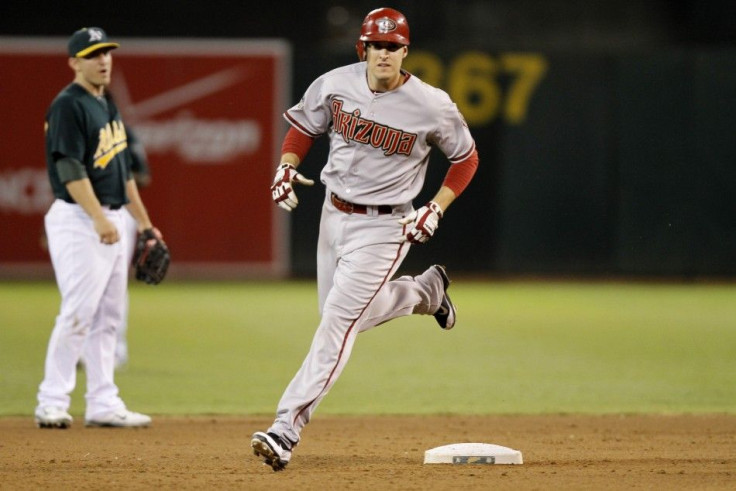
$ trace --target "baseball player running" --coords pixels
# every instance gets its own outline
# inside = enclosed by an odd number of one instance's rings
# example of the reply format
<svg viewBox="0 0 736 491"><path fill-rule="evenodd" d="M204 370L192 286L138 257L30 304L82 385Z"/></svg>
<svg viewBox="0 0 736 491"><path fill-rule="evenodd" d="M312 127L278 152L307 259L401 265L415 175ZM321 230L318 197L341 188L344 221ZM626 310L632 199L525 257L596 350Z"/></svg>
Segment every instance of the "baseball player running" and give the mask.
<svg viewBox="0 0 736 491"><path fill-rule="evenodd" d="M51 187L56 198L45 217L48 247L61 297L61 306L49 341L45 364L44 378L39 387L35 420L40 428L67 428L73 421L69 413L70 395L76 385L76 365L84 350L87 380L85 426L137 427L150 425L151 417L127 410L114 382L114 362L117 331L123 321L128 274L128 256L124 245L127 232L122 207L126 206L137 222L139 231L155 230L140 197L130 169L130 158L125 127L114 101L103 97L112 75L112 50L120 45L109 41L104 30L96 27L77 30L68 41L69 64L75 79L57 95L47 112L45 124L46 156Z"/></svg>
<svg viewBox="0 0 736 491"><path fill-rule="evenodd" d="M443 329L451 329L455 323L456 310L447 293L450 282L443 266L434 265L418 276L393 278L413 243L424 243L432 237L449 205L464 191L479 164L475 143L463 118L447 94L401 69L410 41L407 19L398 11L382 7L366 15L356 47L361 62L334 69L314 80L298 103L283 114L291 126L283 141L281 163L277 168L271 195L280 208L290 211L298 205L294 184L310 185L314 182L296 171L315 139L326 133L329 138L331 151L319 177L326 188L318 242L318 293L321 318L308 355L280 399L273 424L266 431L253 433L251 444L254 452L276 471L284 469L305 425L344 369L358 334L397 317L413 314L432 314ZM415 210L411 204L422 188L432 147L439 147L451 164L443 183L431 201Z"/></svg>

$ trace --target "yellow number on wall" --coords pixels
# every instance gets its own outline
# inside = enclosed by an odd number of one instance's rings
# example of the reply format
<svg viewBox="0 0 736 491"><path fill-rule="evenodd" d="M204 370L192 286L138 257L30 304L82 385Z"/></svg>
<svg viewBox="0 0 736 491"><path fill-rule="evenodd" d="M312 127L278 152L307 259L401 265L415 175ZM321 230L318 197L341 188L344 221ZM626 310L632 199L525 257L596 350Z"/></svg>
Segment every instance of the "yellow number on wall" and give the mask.
<svg viewBox="0 0 736 491"><path fill-rule="evenodd" d="M505 72L516 75L509 89L504 110L505 119L511 124L519 124L525 119L530 99L533 92L546 72L548 64L544 58L536 54L505 54L500 57Z"/></svg>
<svg viewBox="0 0 736 491"><path fill-rule="evenodd" d="M469 125L478 125L493 120L497 114L501 98L501 91L496 81L498 66L494 59L486 54L479 52L468 52L459 55L452 63L449 74L447 84L448 92L458 106Z"/></svg>
<svg viewBox="0 0 736 491"><path fill-rule="evenodd" d="M532 53L505 53L495 57L481 51L469 51L458 54L452 61L447 71L439 56L427 51L411 51L403 65L405 69L431 85L445 89L456 103L470 126L478 126L490 123L500 116L509 124L517 125L523 123L527 115L531 97L547 71L548 63L543 56ZM503 75L508 79L508 86L504 89L499 81Z"/></svg>
<svg viewBox="0 0 736 491"><path fill-rule="evenodd" d="M418 77L425 82L435 87L441 87L443 83L444 68L441 59L433 53L425 51L410 51L402 66L404 69Z"/></svg>

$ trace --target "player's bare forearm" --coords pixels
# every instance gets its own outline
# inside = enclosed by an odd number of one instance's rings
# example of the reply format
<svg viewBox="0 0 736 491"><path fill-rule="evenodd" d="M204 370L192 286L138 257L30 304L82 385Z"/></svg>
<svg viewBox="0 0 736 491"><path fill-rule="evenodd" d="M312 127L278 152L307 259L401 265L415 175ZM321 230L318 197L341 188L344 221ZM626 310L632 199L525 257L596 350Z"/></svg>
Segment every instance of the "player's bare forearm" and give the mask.
<svg viewBox="0 0 736 491"><path fill-rule="evenodd" d="M97 197L94 192L91 181L87 178L67 182L66 187L69 193L76 203L80 205L85 212L90 216L93 221L95 229L103 243L111 244L119 241L119 234L117 229L113 223L108 220Z"/></svg>
<svg viewBox="0 0 736 491"><path fill-rule="evenodd" d="M141 231L152 228L153 226L139 193L136 183L134 179L129 179L126 183L126 192L130 202L126 206L131 215L136 219L138 230Z"/></svg>
<svg viewBox="0 0 736 491"><path fill-rule="evenodd" d="M433 201L439 205L443 212L446 212L451 203L456 199L456 195L450 188L446 186L442 186L431 201Z"/></svg>
<svg viewBox="0 0 736 491"><path fill-rule="evenodd" d="M76 203L80 205L89 216L94 219L104 215L101 205L95 194L90 181L89 178L85 178L77 180L66 182L66 187L69 193Z"/></svg>
<svg viewBox="0 0 736 491"><path fill-rule="evenodd" d="M286 163L291 164L294 168L298 167L300 163L300 159L297 154L291 152L287 152L287 153L282 154L281 158L280 163Z"/></svg>

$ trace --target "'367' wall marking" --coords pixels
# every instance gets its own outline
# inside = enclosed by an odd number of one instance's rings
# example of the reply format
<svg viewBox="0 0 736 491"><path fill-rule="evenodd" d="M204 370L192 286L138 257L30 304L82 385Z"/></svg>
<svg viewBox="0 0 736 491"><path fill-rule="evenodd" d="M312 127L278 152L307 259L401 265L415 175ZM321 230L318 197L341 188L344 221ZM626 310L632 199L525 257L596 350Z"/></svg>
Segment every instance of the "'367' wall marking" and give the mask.
<svg viewBox="0 0 736 491"><path fill-rule="evenodd" d="M533 53L503 53L494 56L480 51L470 51L459 53L445 65L438 55L427 51L411 51L403 64L404 68L431 85L445 89L457 105L470 126L480 126L490 123L500 117L508 124L517 125L524 123L532 96L547 71L548 63L543 56Z"/></svg>

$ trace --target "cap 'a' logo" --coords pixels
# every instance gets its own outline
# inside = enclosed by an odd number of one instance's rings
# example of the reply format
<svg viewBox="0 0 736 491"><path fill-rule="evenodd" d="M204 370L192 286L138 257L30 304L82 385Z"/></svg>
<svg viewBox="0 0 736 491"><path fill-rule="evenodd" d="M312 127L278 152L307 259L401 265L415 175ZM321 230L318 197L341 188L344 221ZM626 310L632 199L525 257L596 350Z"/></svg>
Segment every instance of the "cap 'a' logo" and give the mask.
<svg viewBox="0 0 736 491"><path fill-rule="evenodd" d="M376 23L379 33L388 33L395 30L397 26L394 20L387 17L377 19Z"/></svg>
<svg viewBox="0 0 736 491"><path fill-rule="evenodd" d="M102 33L100 30L96 29L90 29L88 30L89 34L89 42L101 41L103 37Z"/></svg>

